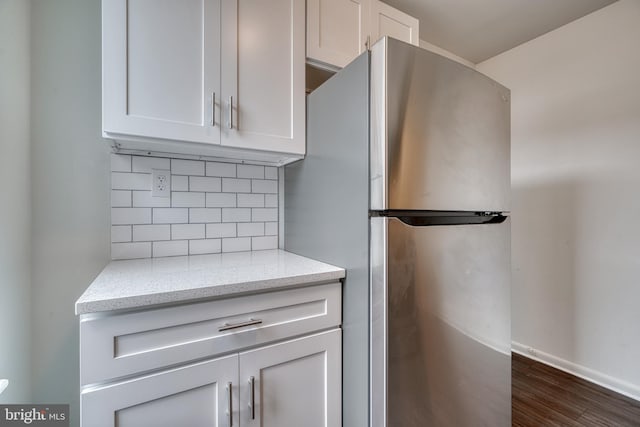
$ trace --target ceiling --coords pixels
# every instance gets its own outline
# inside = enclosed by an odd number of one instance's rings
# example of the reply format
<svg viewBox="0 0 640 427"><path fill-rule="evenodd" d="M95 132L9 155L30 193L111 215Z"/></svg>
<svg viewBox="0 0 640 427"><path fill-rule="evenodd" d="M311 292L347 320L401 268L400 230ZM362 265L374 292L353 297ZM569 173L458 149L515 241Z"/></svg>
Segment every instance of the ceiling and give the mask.
<svg viewBox="0 0 640 427"><path fill-rule="evenodd" d="M419 19L420 23L420 39L438 46L474 63L478 63L566 24L612 3L617 0L383 0L387 3Z"/></svg>

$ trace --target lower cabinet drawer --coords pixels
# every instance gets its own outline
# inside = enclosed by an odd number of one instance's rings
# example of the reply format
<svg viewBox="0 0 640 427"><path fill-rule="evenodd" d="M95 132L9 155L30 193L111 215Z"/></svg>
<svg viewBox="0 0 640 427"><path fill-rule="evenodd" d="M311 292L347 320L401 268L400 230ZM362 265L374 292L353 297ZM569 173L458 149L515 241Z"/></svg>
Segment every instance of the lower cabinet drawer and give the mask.
<svg viewBox="0 0 640 427"><path fill-rule="evenodd" d="M111 315L84 315L80 321L80 356L81 386L91 385L190 361L237 351L259 345L337 326L341 324L341 283L328 284L184 305Z"/></svg>

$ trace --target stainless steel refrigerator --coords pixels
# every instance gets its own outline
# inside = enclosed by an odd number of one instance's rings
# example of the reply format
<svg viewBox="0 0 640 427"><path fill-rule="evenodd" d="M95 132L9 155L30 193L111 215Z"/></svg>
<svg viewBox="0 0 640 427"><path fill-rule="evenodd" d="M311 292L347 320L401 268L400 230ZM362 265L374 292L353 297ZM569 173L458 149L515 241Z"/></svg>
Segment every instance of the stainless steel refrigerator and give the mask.
<svg viewBox="0 0 640 427"><path fill-rule="evenodd" d="M285 249L347 268L343 294L343 426L403 427L442 426L511 426L510 283L510 93L508 89L472 69L428 51L386 37L308 96L307 159L285 167Z"/></svg>

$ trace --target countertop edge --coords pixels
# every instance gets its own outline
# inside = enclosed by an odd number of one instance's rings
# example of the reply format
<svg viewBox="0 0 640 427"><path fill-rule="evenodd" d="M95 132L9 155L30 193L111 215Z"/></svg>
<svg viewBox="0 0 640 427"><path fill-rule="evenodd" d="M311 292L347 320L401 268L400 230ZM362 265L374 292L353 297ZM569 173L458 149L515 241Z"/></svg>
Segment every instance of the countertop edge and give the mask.
<svg viewBox="0 0 640 427"><path fill-rule="evenodd" d="M347 273L344 269L335 266L335 270L262 280L232 283L220 285L205 286L179 290L112 298L90 301L75 301L75 315L79 316L88 314L133 309L148 309L156 306L177 303L193 302L201 299L230 298L247 294L281 290L294 287L323 283L343 279Z"/></svg>

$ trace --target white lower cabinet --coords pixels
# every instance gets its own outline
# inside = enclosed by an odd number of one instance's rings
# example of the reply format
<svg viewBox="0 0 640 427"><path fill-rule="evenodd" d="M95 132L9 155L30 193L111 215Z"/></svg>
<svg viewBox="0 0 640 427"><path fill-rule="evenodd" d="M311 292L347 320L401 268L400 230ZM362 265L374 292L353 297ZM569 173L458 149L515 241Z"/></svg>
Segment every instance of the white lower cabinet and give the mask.
<svg viewBox="0 0 640 427"><path fill-rule="evenodd" d="M341 284L336 282L304 288L138 311L101 315L83 315L80 328L81 358L81 427L292 427L341 426Z"/></svg>
<svg viewBox="0 0 640 427"><path fill-rule="evenodd" d="M341 330L337 329L325 333L273 345L246 352L240 354L240 425L247 427L320 427L341 425Z"/></svg>
<svg viewBox="0 0 640 427"><path fill-rule="evenodd" d="M171 427L179 426L200 427L235 426L258 427L309 427L340 426L341 420L341 329L334 330L268 346L188 366L149 375L108 386L82 392L82 425L88 427Z"/></svg>
<svg viewBox="0 0 640 427"><path fill-rule="evenodd" d="M81 424L85 427L169 427L184 426L197 427L230 426L228 408L238 396L237 381L238 355L234 355L146 376L104 387L84 391L81 396ZM232 399L229 400L228 384L232 384Z"/></svg>

